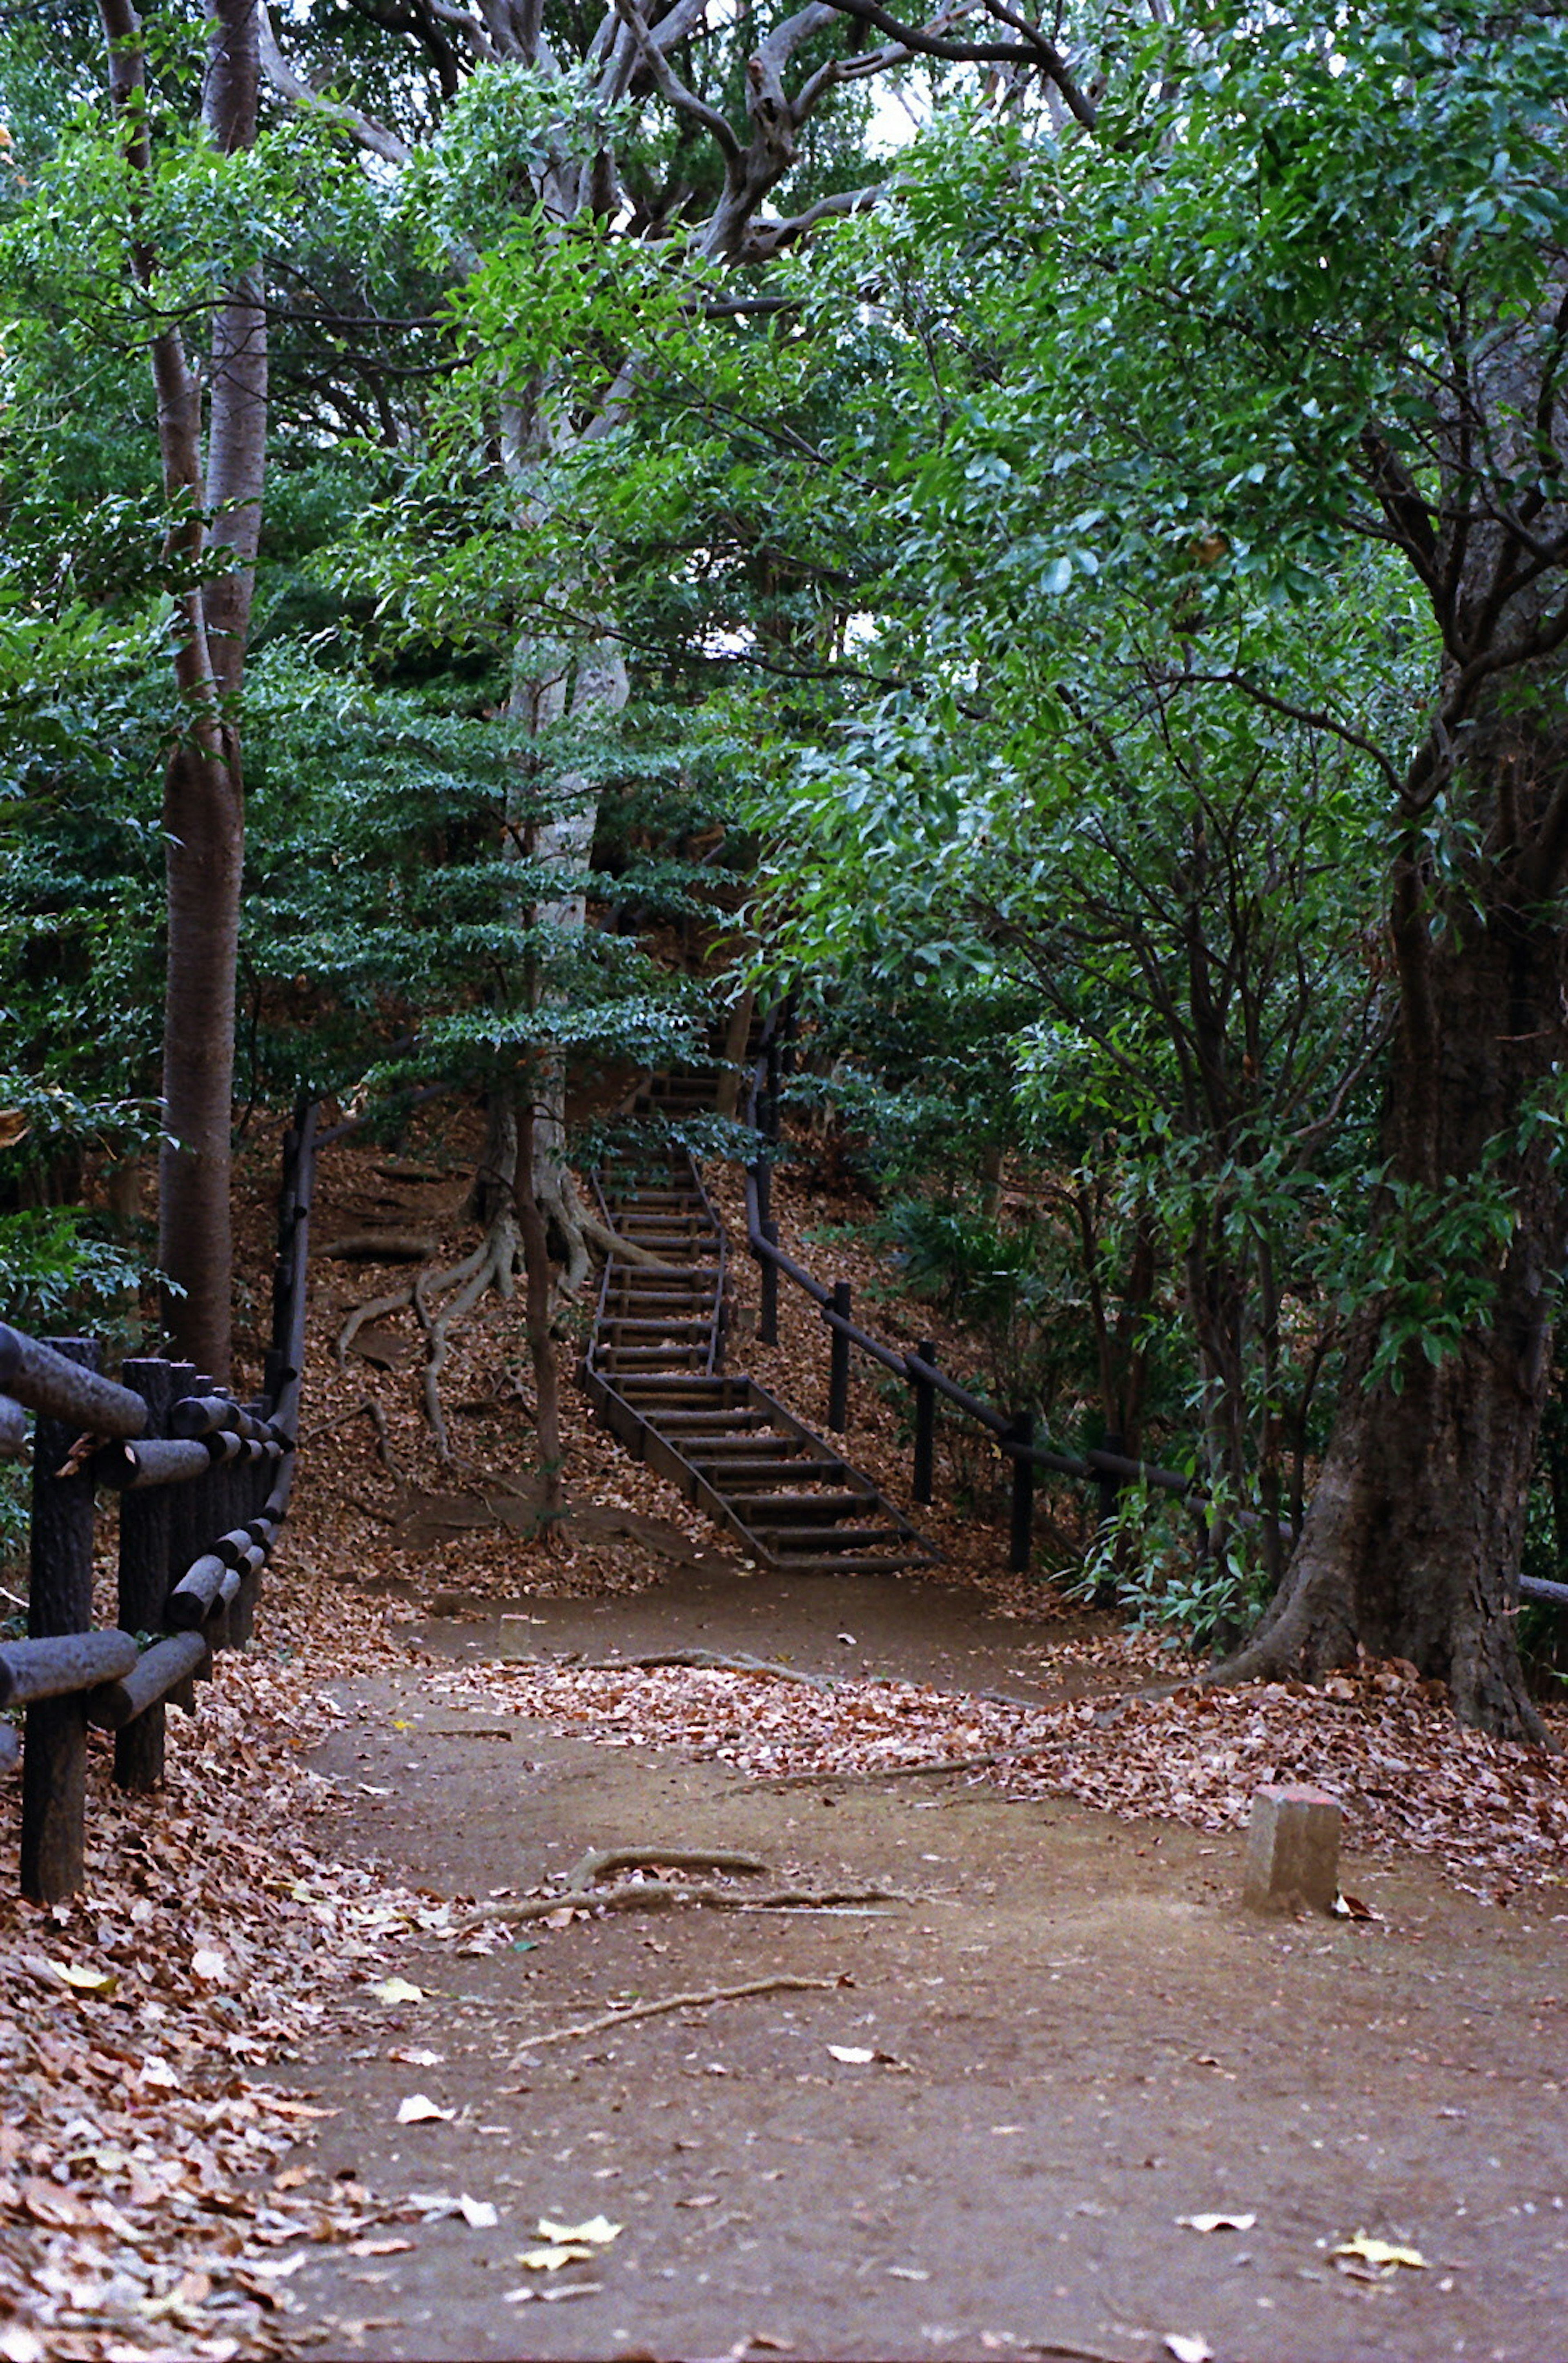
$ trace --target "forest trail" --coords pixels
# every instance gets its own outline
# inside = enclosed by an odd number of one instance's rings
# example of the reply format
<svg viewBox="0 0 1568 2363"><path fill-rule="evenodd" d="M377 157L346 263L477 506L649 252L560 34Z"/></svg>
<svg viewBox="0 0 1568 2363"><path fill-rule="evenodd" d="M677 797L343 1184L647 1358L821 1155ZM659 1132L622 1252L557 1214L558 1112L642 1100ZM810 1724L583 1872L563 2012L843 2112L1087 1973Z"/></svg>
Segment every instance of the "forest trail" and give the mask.
<svg viewBox="0 0 1568 2363"><path fill-rule="evenodd" d="M339 1799L323 1834L339 1860L371 1859L450 1895L528 1891L599 1847L746 1849L791 1880L887 1885L913 1900L875 1913L628 1912L508 1930L454 1958L450 1939L407 1937L387 1965L423 1998L390 2003L367 1986L343 1997L289 2088L328 2112L295 2155L300 2170L429 2199L396 2241L306 2253L282 2334L297 2351L383 2358L1061 2356L1156 2363L1173 2333L1220 2358L1563 2357L1568 2138L1560 2080L1561 1933L1546 1908L1504 1914L1467 1898L1424 1864L1355 1863L1349 1881L1384 1915L1378 1923L1260 1923L1239 1911L1240 1838L1109 1817L1064 1798L1014 1803L959 1779L750 1781L724 1765L566 1736L486 1688L499 1623L421 1626L436 1665L333 1685L349 1719L314 1758ZM528 1600L529 1637L543 1658L606 1653L609 1619L625 1657L684 1644L784 1660L805 1672L903 1672L969 1691L1029 1695L1030 1629L999 1626L962 1593L906 1581L738 1579L722 1570L625 1601ZM529 2043L628 2003L777 1978L825 1982L661 2014L568 2041ZM602 2216L620 2229L556 2272L518 2262L541 2248L540 2222L573 2229ZM1428 2260L1383 2269L1330 2251L1364 2232ZM1256 2223L1200 2233L1181 2218L1233 2212ZM417 2091L443 2114L399 2126L399 2105Z"/></svg>
<svg viewBox="0 0 1568 2363"><path fill-rule="evenodd" d="M600 1420L638 1459L645 1461L710 1517L756 1564L775 1572L891 1574L938 1557L907 1519L848 1458L750 1377L726 1370L728 1241L691 1155L675 1150L667 1168L625 1162L595 1170L594 1182L606 1224L639 1255L658 1258L656 1266L611 1257L603 1273L594 1329L579 1376ZM711 1113L717 1107L722 1069L717 1064L651 1078L634 1104L637 1112Z"/></svg>

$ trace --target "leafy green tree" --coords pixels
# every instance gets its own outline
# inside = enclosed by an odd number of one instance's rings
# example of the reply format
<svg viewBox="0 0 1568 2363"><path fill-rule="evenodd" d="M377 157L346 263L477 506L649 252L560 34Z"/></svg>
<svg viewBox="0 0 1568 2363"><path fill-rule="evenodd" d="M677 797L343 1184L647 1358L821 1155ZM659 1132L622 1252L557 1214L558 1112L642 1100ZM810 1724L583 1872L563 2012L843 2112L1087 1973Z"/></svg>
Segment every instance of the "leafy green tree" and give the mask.
<svg viewBox="0 0 1568 2363"><path fill-rule="evenodd" d="M1359 756L1377 791L1375 878L1364 918L1387 984L1389 1032L1366 1258L1348 1326L1338 1409L1303 1533L1263 1627L1234 1670L1316 1672L1364 1645L1447 1680L1462 1718L1512 1735L1540 1736L1515 1650L1516 1579L1564 1240L1560 1143L1568 803L1561 714L1568 612L1568 495L1561 459L1562 302L1568 274L1562 99L1568 26L1554 11L1503 20L1461 0L1397 0L1304 19L1206 7L1106 45L1079 76L1038 30L1013 31L1009 63L1042 72L1056 93L1056 127L962 125L908 171L888 272L939 255L938 294L969 294L974 327L926 356L939 429L897 468L908 529L903 586L950 618L947 693L957 702L999 698L1019 646L1051 644L1062 689L1055 727L1074 737L1073 673L1129 664L1194 711L1217 688ZM1324 586L1363 602L1358 614L1321 643ZM852 230L862 285L877 268L877 231Z"/></svg>

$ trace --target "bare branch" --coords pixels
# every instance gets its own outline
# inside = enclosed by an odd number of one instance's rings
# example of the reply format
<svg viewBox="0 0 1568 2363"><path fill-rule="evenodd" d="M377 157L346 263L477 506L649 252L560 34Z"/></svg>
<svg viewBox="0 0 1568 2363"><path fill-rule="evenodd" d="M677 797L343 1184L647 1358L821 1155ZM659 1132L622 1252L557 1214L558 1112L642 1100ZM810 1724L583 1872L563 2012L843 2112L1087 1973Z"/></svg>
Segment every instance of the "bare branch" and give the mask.
<svg viewBox="0 0 1568 2363"><path fill-rule="evenodd" d="M1404 796L1407 785L1388 756L1371 740L1337 720L1326 711L1307 708L1267 691L1239 671L1184 673L1172 679L1169 686L1209 685L1232 687L1266 710L1329 734L1371 758L1375 762L1397 798Z"/></svg>
<svg viewBox="0 0 1568 2363"><path fill-rule="evenodd" d="M1011 42L951 38L935 28L962 19L966 8L944 12L926 29L908 25L873 0L830 0L831 6L885 34L913 53L955 62L989 62L1032 66L1043 73L1084 129L1095 130L1097 120L1096 107L1073 77L1061 51L1036 26L987 0L987 11L1018 30L1023 39Z"/></svg>
<svg viewBox="0 0 1568 2363"><path fill-rule="evenodd" d="M260 61L263 75L274 93L300 108L318 113L349 133L358 144L392 164L405 164L410 160L411 150L396 134L378 124L350 103L317 93L295 72L283 55L266 6L260 6L257 11Z"/></svg>
<svg viewBox="0 0 1568 2363"><path fill-rule="evenodd" d="M728 164L739 171L743 161L743 151L728 121L693 92L676 75L632 0L615 0L616 12L629 32L640 57L659 91L674 109L703 126L709 132Z"/></svg>
<svg viewBox="0 0 1568 2363"><path fill-rule="evenodd" d="M787 246L799 240L822 220L845 217L872 210L884 193L884 184L878 183L825 197L798 215L784 218L753 221L735 259L742 263L752 264L768 261Z"/></svg>

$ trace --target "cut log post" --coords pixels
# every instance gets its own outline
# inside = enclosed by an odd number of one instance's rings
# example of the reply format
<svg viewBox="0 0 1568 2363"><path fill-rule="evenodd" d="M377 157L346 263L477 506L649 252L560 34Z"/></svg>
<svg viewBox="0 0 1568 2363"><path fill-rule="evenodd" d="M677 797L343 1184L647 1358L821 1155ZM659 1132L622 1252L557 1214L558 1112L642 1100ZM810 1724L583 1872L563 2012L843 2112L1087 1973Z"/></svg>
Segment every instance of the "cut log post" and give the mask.
<svg viewBox="0 0 1568 2363"><path fill-rule="evenodd" d="M7 1397L0 1396L0 1459L14 1459L21 1457L26 1452L28 1437L27 1414L24 1406Z"/></svg>
<svg viewBox="0 0 1568 2363"><path fill-rule="evenodd" d="M217 1537L233 1525L231 1463L223 1448L239 1443L231 1424L238 1406L205 1375L196 1381L199 1396L208 1407L217 1407L218 1425L208 1433L218 1448L206 1479L193 1489L203 1503L203 1520L197 1546L203 1556L224 1557ZM208 1608L203 1628L215 1655L230 1644L227 1609L235 1589L223 1590L222 1583Z"/></svg>
<svg viewBox="0 0 1568 2363"><path fill-rule="evenodd" d="M136 1663L138 1649L134 1636L114 1629L34 1638L0 1647L0 1706L28 1706L38 1702L56 1702L124 1676Z"/></svg>
<svg viewBox="0 0 1568 2363"><path fill-rule="evenodd" d="M118 1679L100 1684L90 1692L85 1703L89 1722L117 1733L117 1778L118 1781L120 1745L133 1740L139 1730L157 1716L161 1744L165 1703L172 1693L192 1681L207 1658L206 1642L200 1632L186 1632L166 1636L140 1654L128 1671ZM119 1783L128 1787L141 1785L132 1781Z"/></svg>
<svg viewBox="0 0 1568 2363"><path fill-rule="evenodd" d="M835 1326L830 1328L830 1355L828 1426L834 1433L842 1433L847 1429L850 1372L850 1338L842 1328ZM852 1317L852 1290L850 1282L840 1280L833 1284L831 1308L845 1322Z"/></svg>
<svg viewBox="0 0 1568 2363"><path fill-rule="evenodd" d="M97 1374L95 1342L71 1339L41 1342L0 1324L0 1392L20 1403L71 1427L72 1442L82 1433L108 1437L140 1435L145 1422L145 1406L132 1392ZM94 1358L90 1364L80 1361L68 1348L88 1342Z"/></svg>
<svg viewBox="0 0 1568 2363"><path fill-rule="evenodd" d="M149 1440L139 1447L120 1446L133 1470L120 1509L118 1611L121 1628L135 1634L155 1634L163 1630L172 1517L171 1481L149 1473L172 1467L170 1456L199 1455L199 1461L183 1473L188 1478L205 1473L205 1445L164 1440L173 1395L173 1368L163 1359L138 1358L123 1365L122 1378L147 1403ZM163 1781L165 1764L165 1713L160 1688L135 1721L125 1715L116 1725L115 1784L135 1793L150 1793ZM89 1719L101 1721L89 1701Z"/></svg>
<svg viewBox="0 0 1568 2363"><path fill-rule="evenodd" d="M1007 1440L1027 1449L1012 1456L1009 1571L1027 1573L1031 1566L1033 1547L1033 1523L1036 1470L1026 1450L1034 1443L1036 1421L1033 1410L1021 1410L1013 1417Z"/></svg>
<svg viewBox="0 0 1568 2363"><path fill-rule="evenodd" d="M203 1504L208 1480L205 1475L172 1489L170 1495L168 1553L165 1564L165 1596L205 1548L207 1539ZM179 1402L195 1395L198 1375L193 1363L171 1361L169 1368L173 1400L169 1417L170 1429L174 1427ZM171 1695L172 1702L194 1713L194 1687L188 1683ZM155 1621L161 1630L168 1627L167 1607Z"/></svg>
<svg viewBox="0 0 1568 2363"><path fill-rule="evenodd" d="M223 1559L209 1551L195 1559L167 1596L164 1614L166 1623L172 1631L202 1630L218 1602L225 1573L229 1572Z"/></svg>
<svg viewBox="0 0 1568 2363"><path fill-rule="evenodd" d="M183 1438L199 1438L229 1433L239 1438L263 1440L269 1430L266 1420L221 1392L190 1394L175 1402L171 1416L170 1434Z"/></svg>
<svg viewBox="0 0 1568 2363"><path fill-rule="evenodd" d="M95 1456L94 1473L96 1481L126 1494L192 1481L205 1475L213 1459L206 1442L161 1438L134 1441L120 1440L104 1448ZM125 1366L133 1369L152 1367L149 1362Z"/></svg>
<svg viewBox="0 0 1568 2363"><path fill-rule="evenodd" d="M147 1417L142 1400L96 1379L97 1344L86 1338L60 1338L41 1348L10 1331L0 1333L0 1371L18 1398L30 1386L39 1409L32 1477L28 1633L35 1639L88 1634L93 1617L94 1484L86 1470L61 1476L82 1427L83 1407L101 1408L97 1389L134 1403L134 1416L115 1406L122 1433L136 1433ZM25 1730L20 1871L22 1893L36 1903L55 1903L76 1892L83 1879L87 1725L83 1695L44 1697L28 1709Z"/></svg>
<svg viewBox="0 0 1568 2363"><path fill-rule="evenodd" d="M936 1391L929 1379L912 1372L911 1379L915 1398L915 1426L912 1489L912 1498L917 1503L929 1504L933 1497ZM922 1341L917 1345L915 1359L935 1367L937 1349L933 1341Z"/></svg>

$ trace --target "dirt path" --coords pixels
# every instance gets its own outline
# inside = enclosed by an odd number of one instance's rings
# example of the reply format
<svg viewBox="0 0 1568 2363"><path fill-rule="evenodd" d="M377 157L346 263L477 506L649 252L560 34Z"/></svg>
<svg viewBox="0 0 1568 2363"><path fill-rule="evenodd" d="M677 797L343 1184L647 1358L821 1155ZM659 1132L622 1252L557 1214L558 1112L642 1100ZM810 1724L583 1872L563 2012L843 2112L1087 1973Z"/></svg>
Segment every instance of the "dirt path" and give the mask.
<svg viewBox="0 0 1568 2363"><path fill-rule="evenodd" d="M1237 1910L1240 1842L1109 1818L1065 1801L1014 1804L959 1781L764 1785L710 1764L614 1748L443 1699L417 1670L336 1687L355 1715L316 1760L352 1804L329 1840L446 1893L526 1888L598 1845L741 1847L815 1881L884 1882L918 1898L882 1916L629 1914L523 1932L527 1947L471 1956L411 1938L396 1966L427 1997L400 2006L359 1991L296 2074L328 2116L296 2155L312 2172L433 2198L408 2247L314 2252L289 2276L291 2335L312 2352L375 2357L1084 2356L1144 2363L1176 2333L1222 2358L1568 2357L1568 2116L1562 2093L1566 1915L1483 1907L1422 1868L1351 1867L1384 1925L1261 1924ZM1029 1628L987 1622L957 1594L932 1593L915 1620L907 1586L736 1586L708 1573L629 1603L528 1602L544 1648L625 1653L683 1643L789 1659L806 1670L892 1671L1031 1697ZM777 1975L846 1981L680 2012L530 2051L528 2039L625 2002ZM602 2214L623 2228L599 2254L551 2274L520 2266L544 2219L573 2227ZM1429 2265L1353 2279L1329 2252L1362 2231L1418 2250ZM450 1655L484 1654L495 1627L469 1622L429 1632ZM1199 2233L1176 2219L1215 2211L1256 2216L1251 2228ZM399 2127L399 2102L419 2091L452 2115Z"/></svg>

